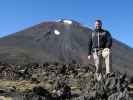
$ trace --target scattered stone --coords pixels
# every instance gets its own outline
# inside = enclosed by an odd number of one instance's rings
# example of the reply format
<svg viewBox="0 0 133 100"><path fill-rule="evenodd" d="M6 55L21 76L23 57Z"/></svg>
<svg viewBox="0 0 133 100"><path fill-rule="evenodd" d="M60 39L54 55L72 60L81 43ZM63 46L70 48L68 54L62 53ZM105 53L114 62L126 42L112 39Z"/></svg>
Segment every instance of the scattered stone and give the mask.
<svg viewBox="0 0 133 100"><path fill-rule="evenodd" d="M117 72L106 75L99 81L96 80L95 71L95 70L94 66L88 65L90 66L86 66L74 63L70 64L61 64L54 62L56 63L47 63L40 65L35 63L31 64L21 65L22 66L16 65L12 65L8 64L0 63L0 95L5 97L9 97L14 98L11 100L132 100L133 98L133 90L132 79L128 79L126 75L124 74L117 73Z"/></svg>

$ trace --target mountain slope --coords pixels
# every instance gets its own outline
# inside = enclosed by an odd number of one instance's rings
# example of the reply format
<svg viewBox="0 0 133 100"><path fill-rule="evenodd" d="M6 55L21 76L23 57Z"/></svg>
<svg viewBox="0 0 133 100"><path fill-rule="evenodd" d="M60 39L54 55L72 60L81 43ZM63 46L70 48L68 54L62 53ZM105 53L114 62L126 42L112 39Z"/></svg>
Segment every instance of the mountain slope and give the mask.
<svg viewBox="0 0 133 100"><path fill-rule="evenodd" d="M10 35L2 38L0 40L0 61L11 63L20 64L36 62L41 63L47 62L51 62L70 63L77 63L84 64L93 63L92 61L88 61L87 59L88 43L89 37L91 36L91 32L92 30L86 27L75 21L71 20L60 20L62 21L54 22L45 22L24 30ZM133 69L132 64L133 66L133 58L132 60L133 53L132 48L129 47L119 41L114 39L113 44L112 52L113 54L112 59L113 57L113 68L114 70L118 70L121 72L126 72L129 74L127 75L132 75Z"/></svg>

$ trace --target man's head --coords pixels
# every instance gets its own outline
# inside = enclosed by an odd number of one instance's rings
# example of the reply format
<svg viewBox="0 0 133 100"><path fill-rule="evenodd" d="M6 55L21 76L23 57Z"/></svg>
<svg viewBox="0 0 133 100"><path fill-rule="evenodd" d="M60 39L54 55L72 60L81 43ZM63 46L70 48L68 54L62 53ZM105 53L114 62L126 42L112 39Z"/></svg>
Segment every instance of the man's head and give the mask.
<svg viewBox="0 0 133 100"><path fill-rule="evenodd" d="M102 21L100 20L96 20L95 23L95 28L97 29L101 29L102 27Z"/></svg>

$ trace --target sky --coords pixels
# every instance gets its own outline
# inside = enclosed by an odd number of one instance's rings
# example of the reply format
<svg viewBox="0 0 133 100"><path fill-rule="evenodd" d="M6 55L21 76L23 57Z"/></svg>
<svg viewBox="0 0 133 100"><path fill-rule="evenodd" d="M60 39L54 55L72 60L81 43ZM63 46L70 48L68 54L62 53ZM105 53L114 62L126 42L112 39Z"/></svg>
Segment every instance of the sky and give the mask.
<svg viewBox="0 0 133 100"><path fill-rule="evenodd" d="M67 19L71 19L75 20L88 27L93 28L94 28L94 23L96 19L99 19L103 21L103 28L107 30L111 33L113 37L122 42L128 45L133 48L133 38L132 40L133 35L132 30L133 32L133 0L1 0L0 3L0 37L6 36L35 25L46 21L55 21L62 18Z"/></svg>

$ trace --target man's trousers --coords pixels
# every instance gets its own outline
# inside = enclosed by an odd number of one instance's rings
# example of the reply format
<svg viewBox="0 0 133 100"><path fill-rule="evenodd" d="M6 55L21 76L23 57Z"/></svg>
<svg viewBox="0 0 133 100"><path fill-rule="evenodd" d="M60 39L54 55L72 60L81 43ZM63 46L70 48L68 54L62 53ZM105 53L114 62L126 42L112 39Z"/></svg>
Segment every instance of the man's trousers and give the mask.
<svg viewBox="0 0 133 100"><path fill-rule="evenodd" d="M93 52L94 64L95 62L96 69L96 73L102 73L102 68L103 70L102 65L105 64L106 68L106 74L110 73L112 68L111 63L112 59L111 61L111 52L110 51L112 50L108 49L109 50L107 54L106 53L106 57L103 52L104 52L104 50L100 50L96 52Z"/></svg>

